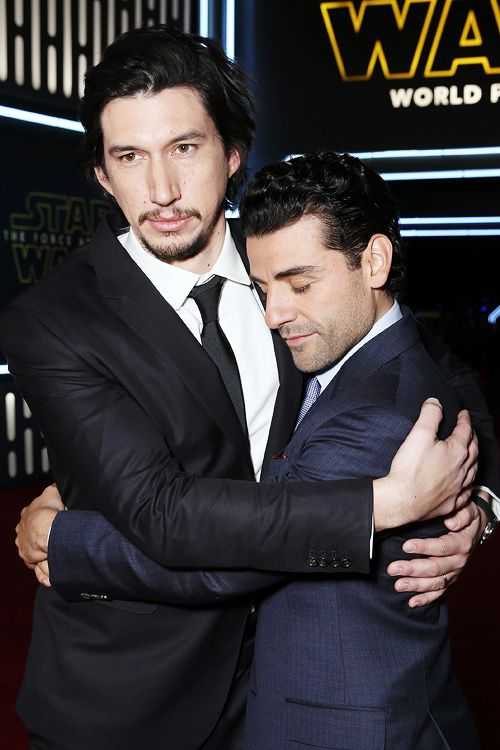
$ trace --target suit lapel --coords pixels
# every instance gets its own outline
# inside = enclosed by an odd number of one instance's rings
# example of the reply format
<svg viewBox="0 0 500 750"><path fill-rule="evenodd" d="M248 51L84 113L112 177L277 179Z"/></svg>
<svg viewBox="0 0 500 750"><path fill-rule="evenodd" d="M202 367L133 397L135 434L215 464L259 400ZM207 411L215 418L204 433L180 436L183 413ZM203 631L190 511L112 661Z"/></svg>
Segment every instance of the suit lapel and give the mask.
<svg viewBox="0 0 500 750"><path fill-rule="evenodd" d="M263 463L263 469L271 461L273 454L280 452L285 447L291 436L296 420L301 401L303 388L303 376L296 368L288 348L278 333L273 331L272 336L279 376L280 386L278 390ZM249 264L245 246L245 241L240 229L239 221L230 220L229 224L232 236L239 253L247 271L249 274Z"/></svg>
<svg viewBox="0 0 500 750"><path fill-rule="evenodd" d="M345 408L347 404L351 404L359 399L359 392L362 384L370 378L375 372L410 348L421 342L414 318L407 308L403 308L403 318L369 341L348 360L322 394L317 403L305 417L298 431L298 437L310 434L323 419L322 410L322 405L328 401L328 415L330 419Z"/></svg>
<svg viewBox="0 0 500 750"><path fill-rule="evenodd" d="M369 341L347 361L331 385L335 387L336 394L356 388L358 384L370 378L372 374L408 349L420 342L417 326L412 314L408 308L402 307L403 317L397 322Z"/></svg>
<svg viewBox="0 0 500 750"><path fill-rule="evenodd" d="M241 450L248 454L248 443L215 365L173 309L163 298L122 247L108 223L104 222L99 228L91 252L91 262L96 271L102 293L116 313L131 328L136 332L147 345L153 348L168 368L175 368L182 380L205 411L208 417L218 423L228 439L241 446Z"/></svg>
<svg viewBox="0 0 500 750"><path fill-rule="evenodd" d="M264 458L263 467L268 465L274 454L281 452L289 441L294 429L302 397L303 387L303 376L295 367L288 348L281 338L278 333L273 332L273 340L277 362L280 382L275 404L274 412Z"/></svg>

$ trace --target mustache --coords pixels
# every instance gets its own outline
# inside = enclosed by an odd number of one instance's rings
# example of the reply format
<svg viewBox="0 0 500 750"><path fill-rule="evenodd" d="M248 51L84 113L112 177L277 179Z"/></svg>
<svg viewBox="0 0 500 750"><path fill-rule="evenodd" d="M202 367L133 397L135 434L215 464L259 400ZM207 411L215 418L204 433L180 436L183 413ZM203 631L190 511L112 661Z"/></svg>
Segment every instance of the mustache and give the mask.
<svg viewBox="0 0 500 750"><path fill-rule="evenodd" d="M190 209L188 208L184 209L174 208L166 214L160 209L157 209L139 214L138 221L139 226L148 220L161 220L184 219L193 217L201 219L201 213L195 209Z"/></svg>

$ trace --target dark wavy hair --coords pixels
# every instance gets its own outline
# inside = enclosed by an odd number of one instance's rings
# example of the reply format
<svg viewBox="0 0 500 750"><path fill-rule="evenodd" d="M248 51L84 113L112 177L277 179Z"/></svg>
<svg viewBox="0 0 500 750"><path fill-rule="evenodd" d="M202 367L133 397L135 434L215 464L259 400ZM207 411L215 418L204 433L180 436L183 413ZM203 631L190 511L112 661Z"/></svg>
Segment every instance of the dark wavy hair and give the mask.
<svg viewBox="0 0 500 750"><path fill-rule="evenodd" d="M87 175L93 176L94 166L104 166L103 139L101 125L101 114L106 104L116 98L133 96L142 93L158 93L165 89L180 86L190 87L198 93L220 136L227 154L235 148L239 153L242 165L229 180L226 195L227 204L233 205L245 176L246 161L253 142L255 130L254 106L243 71L226 56L218 44L202 37L186 34L164 25L134 29L122 35L106 49L102 61L87 73L80 114L85 131L85 158Z"/></svg>
<svg viewBox="0 0 500 750"><path fill-rule="evenodd" d="M325 245L344 254L351 269L359 268L362 254L373 234L382 234L388 237L393 247L392 267L384 288L392 294L402 293L405 279L405 264L396 205L386 183L379 175L358 159L347 154L321 152L301 156L265 167L256 174L246 188L240 207L240 214L243 232L246 237L267 235L296 221L304 215L314 215L322 221Z"/></svg>

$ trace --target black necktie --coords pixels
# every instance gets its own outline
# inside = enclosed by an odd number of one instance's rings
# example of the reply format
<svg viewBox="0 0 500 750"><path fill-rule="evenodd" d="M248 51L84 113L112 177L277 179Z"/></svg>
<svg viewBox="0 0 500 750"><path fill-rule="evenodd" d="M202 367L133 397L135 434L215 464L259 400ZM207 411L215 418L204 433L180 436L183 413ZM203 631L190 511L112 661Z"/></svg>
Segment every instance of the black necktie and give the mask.
<svg viewBox="0 0 500 750"><path fill-rule="evenodd" d="M221 290L226 279L215 275L207 282L193 288L188 297L193 298L199 308L203 324L201 335L201 344L217 367L243 428L246 434L247 428L243 395L239 371L234 353L218 321L218 309Z"/></svg>

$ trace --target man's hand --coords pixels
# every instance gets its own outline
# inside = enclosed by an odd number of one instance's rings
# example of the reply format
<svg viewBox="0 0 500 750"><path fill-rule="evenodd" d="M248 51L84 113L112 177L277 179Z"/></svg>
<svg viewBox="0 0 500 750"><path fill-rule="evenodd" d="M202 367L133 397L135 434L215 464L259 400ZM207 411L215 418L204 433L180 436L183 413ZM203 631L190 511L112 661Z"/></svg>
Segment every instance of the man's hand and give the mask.
<svg viewBox="0 0 500 750"><path fill-rule="evenodd" d="M464 506L470 495L470 490L477 468L478 446L476 437L473 432L468 411L459 412L456 428L447 439L442 441L437 439L437 431L442 418L442 407L436 399L427 399L422 406L419 418L394 458L389 475L374 482L374 524L377 531L402 525L414 521L451 513Z"/></svg>
<svg viewBox="0 0 500 750"><path fill-rule="evenodd" d="M47 560L38 563L35 567L35 574L37 579L40 584L48 588L51 587L50 578L49 568Z"/></svg>
<svg viewBox="0 0 500 750"><path fill-rule="evenodd" d="M403 550L408 553L426 555L423 559L395 561L388 566L387 571L391 576L400 576L394 586L397 591L413 592L417 595L411 597L408 603L410 607L417 607L429 604L443 595L449 585L455 581L467 562L472 551L480 538L486 522L486 517L473 501L469 501L466 506L444 522L451 531L438 538L407 540L403 545Z"/></svg>
<svg viewBox="0 0 500 750"><path fill-rule="evenodd" d="M47 558L47 546L50 529L55 516L59 511L65 509L56 486L52 485L45 489L41 495L36 498L27 506L22 509L20 521L16 527L16 543L19 555L28 567L32 569Z"/></svg>

